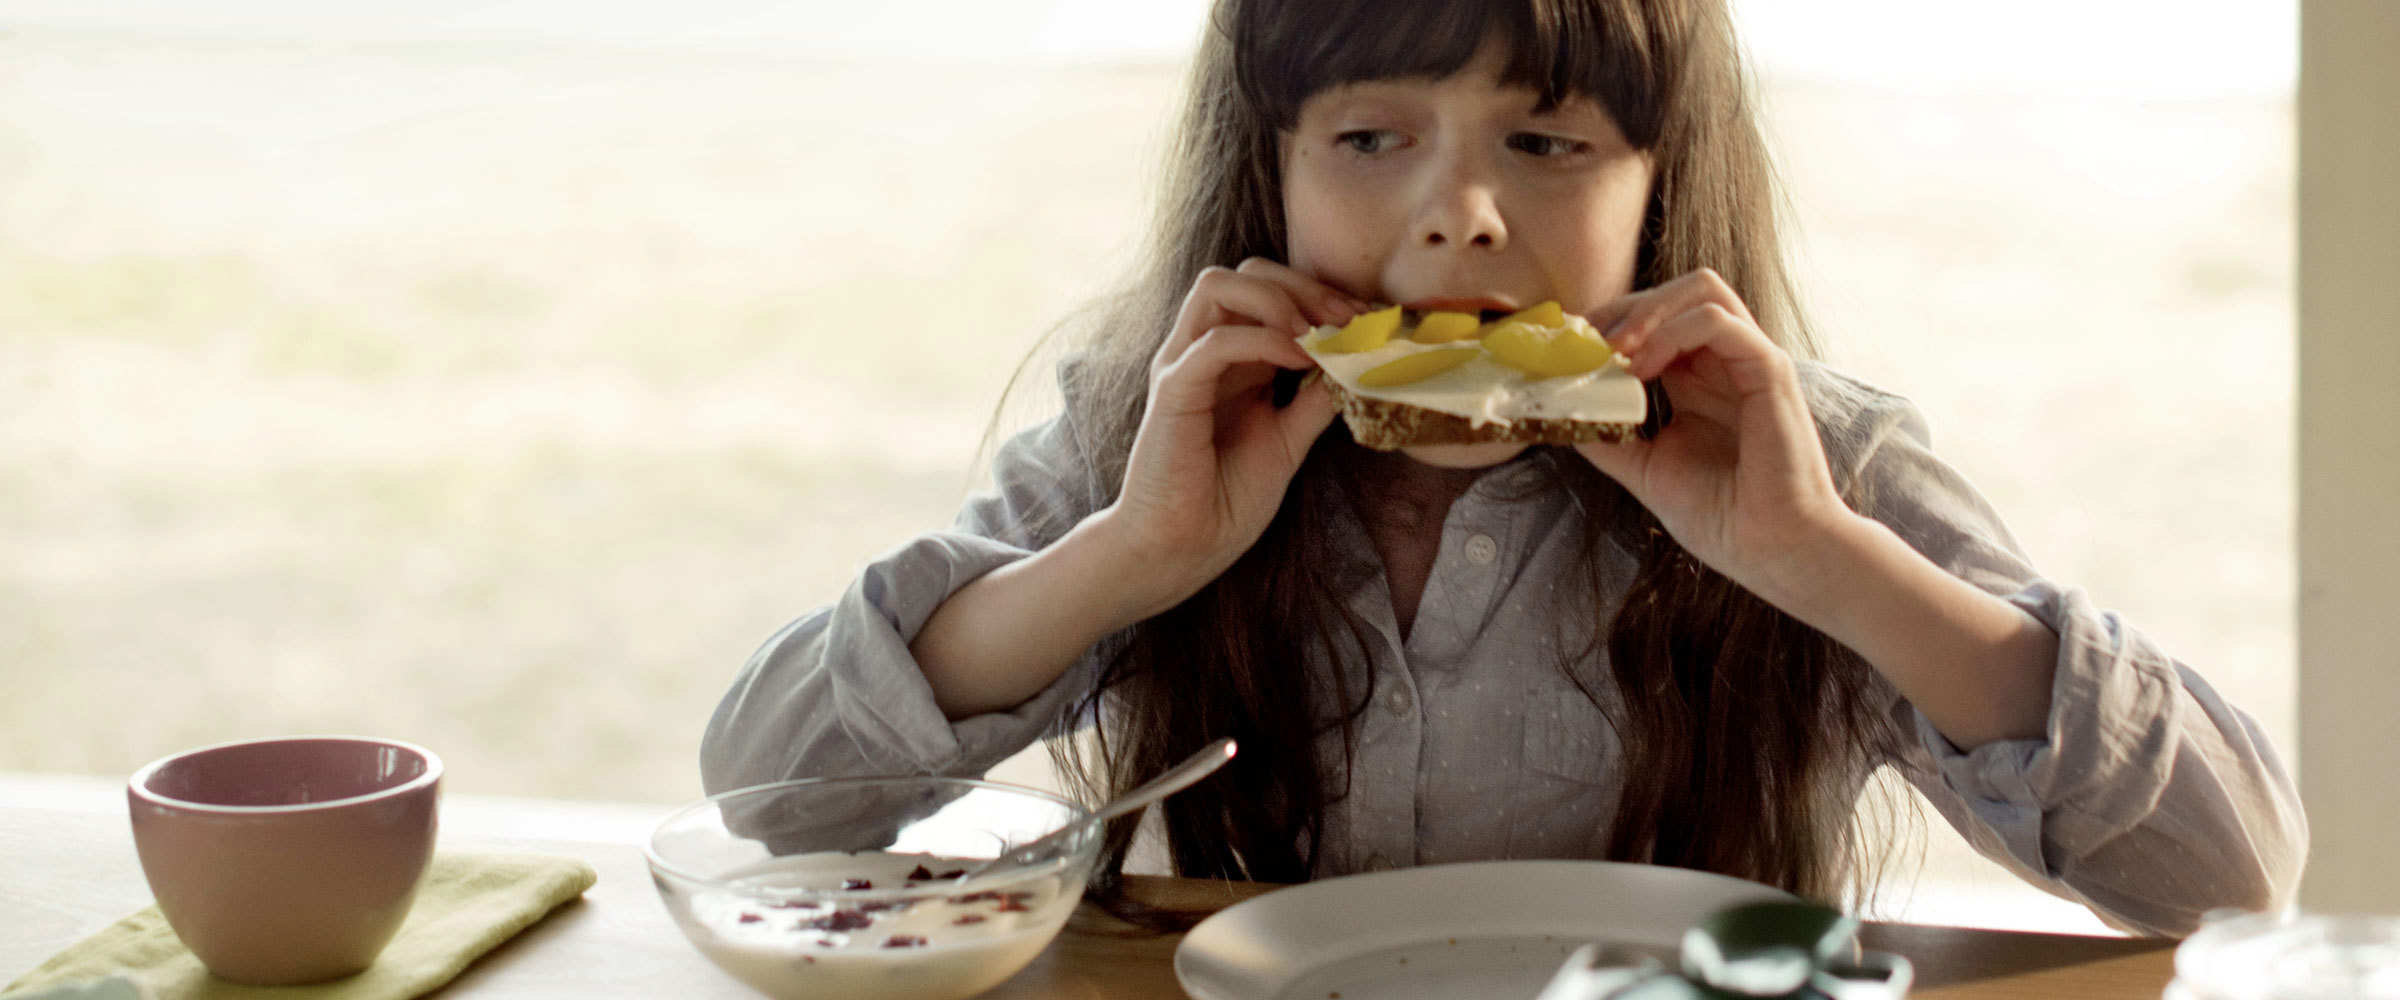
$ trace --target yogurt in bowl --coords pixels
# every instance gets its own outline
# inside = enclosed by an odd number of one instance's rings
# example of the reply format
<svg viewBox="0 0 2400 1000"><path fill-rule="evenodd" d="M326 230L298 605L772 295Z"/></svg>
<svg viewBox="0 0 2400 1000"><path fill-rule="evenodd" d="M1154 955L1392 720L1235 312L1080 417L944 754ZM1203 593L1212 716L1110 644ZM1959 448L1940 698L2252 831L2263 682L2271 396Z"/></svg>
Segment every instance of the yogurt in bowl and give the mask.
<svg viewBox="0 0 2400 1000"><path fill-rule="evenodd" d="M807 779L736 790L681 810L662 821L648 844L648 860L662 899L684 934L719 967L768 996L779 998L957 1000L991 989L1031 962L1057 933L1079 901L1099 846L1099 825L1090 812L1070 801L1032 789L961 778ZM1060 828L1077 828L1050 852L965 879L965 870Z"/></svg>

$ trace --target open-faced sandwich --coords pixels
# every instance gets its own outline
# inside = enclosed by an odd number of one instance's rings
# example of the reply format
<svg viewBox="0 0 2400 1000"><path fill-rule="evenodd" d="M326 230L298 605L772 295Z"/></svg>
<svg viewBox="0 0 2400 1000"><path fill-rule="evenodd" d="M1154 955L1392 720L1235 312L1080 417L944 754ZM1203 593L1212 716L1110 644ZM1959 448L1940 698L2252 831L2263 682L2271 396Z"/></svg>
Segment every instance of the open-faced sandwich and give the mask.
<svg viewBox="0 0 2400 1000"><path fill-rule="evenodd" d="M1395 306L1363 314L1342 327L1318 326L1298 342L1318 363L1353 437L1362 445L1382 451L1440 445L1613 441L1657 427L1649 392L1586 319L1564 313L1557 302L1546 302L1494 320L1466 312L1409 313Z"/></svg>

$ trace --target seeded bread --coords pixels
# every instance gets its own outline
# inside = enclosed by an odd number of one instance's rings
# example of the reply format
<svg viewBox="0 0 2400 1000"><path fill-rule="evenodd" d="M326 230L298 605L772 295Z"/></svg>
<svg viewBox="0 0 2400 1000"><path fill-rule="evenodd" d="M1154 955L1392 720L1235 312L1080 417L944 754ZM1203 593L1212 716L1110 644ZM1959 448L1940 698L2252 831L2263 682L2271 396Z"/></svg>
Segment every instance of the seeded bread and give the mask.
<svg viewBox="0 0 2400 1000"><path fill-rule="evenodd" d="M1596 441L1617 441L1663 424L1663 395L1656 386L1650 386L1651 414L1645 424L1612 424L1556 419L1529 419L1476 426L1466 418L1399 402L1367 398L1348 391L1333 379L1323 379L1356 442L1373 450L1390 451L1412 446L1515 442L1563 445Z"/></svg>

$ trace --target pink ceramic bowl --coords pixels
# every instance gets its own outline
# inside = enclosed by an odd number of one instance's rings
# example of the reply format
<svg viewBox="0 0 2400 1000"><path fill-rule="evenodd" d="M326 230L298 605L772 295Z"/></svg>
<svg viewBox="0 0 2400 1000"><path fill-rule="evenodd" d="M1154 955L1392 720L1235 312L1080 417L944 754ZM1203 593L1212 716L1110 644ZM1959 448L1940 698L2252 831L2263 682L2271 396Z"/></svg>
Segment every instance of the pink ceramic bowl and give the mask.
<svg viewBox="0 0 2400 1000"><path fill-rule="evenodd" d="M285 985L339 978L365 969L401 927L434 847L441 761L425 748L390 740L340 735L249 740L205 747L166 757L135 772L127 788L134 839L145 873L168 923L202 962L220 978L253 985Z"/></svg>

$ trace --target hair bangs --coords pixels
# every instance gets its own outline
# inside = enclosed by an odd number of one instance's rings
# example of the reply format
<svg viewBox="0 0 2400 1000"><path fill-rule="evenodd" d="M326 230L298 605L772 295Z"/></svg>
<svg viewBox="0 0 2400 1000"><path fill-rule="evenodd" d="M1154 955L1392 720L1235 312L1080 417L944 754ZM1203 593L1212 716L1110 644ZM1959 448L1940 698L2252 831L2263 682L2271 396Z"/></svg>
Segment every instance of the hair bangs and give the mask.
<svg viewBox="0 0 2400 1000"><path fill-rule="evenodd" d="M1237 5L1233 24L1221 26L1233 39L1235 81L1243 100L1278 131L1295 127L1301 106L1313 95L1348 84L1386 79L1444 79L1468 67L1487 43L1501 45L1506 55L1500 84L1529 89L1538 95L1537 109L1547 110L1574 96L1600 101L1636 148L1652 148L1660 138L1672 77L1659 36L1666 26L1634 0L1264 0Z"/></svg>

